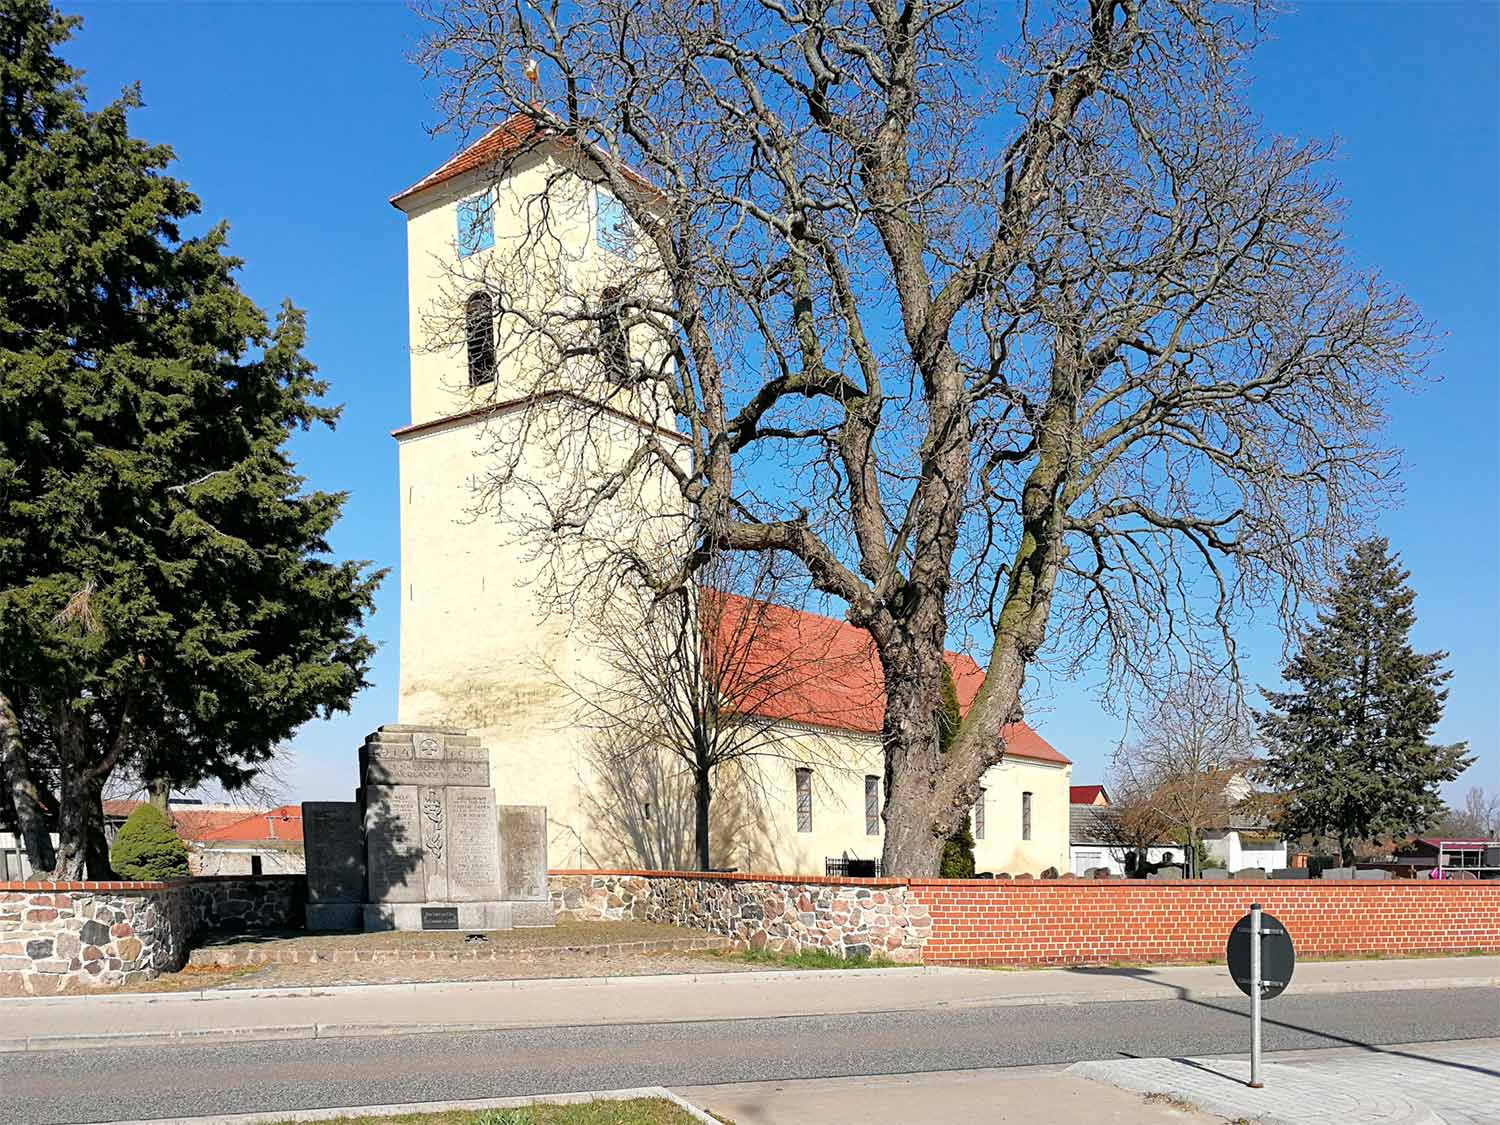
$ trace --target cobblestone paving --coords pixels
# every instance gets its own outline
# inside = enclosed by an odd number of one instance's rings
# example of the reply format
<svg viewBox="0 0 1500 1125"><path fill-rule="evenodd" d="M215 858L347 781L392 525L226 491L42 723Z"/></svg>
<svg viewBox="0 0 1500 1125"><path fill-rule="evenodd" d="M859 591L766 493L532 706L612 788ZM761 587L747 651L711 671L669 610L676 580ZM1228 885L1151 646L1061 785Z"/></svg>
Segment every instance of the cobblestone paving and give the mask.
<svg viewBox="0 0 1500 1125"><path fill-rule="evenodd" d="M1079 1062L1068 1072L1137 1092L1170 1094L1224 1117L1267 1125L1497 1125L1500 1121L1500 1069L1495 1040L1474 1044L1455 1043L1415 1048L1380 1048L1356 1055L1343 1054L1272 1062L1263 1065L1263 1090L1248 1089L1248 1061L1219 1058L1137 1059Z"/></svg>

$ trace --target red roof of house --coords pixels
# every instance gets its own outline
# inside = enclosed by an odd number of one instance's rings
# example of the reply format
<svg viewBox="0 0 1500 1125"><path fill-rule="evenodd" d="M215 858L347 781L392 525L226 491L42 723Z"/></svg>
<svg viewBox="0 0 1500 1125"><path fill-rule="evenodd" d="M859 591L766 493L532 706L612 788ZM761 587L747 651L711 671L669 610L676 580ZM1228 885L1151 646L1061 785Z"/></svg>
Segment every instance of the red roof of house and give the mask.
<svg viewBox="0 0 1500 1125"><path fill-rule="evenodd" d="M221 842L302 841L301 805L289 804L271 810L237 809L208 809L188 807L170 807L168 815L177 833L184 841L194 843ZM144 801L111 799L103 802L104 815L111 818L124 818Z"/></svg>
<svg viewBox="0 0 1500 1125"><path fill-rule="evenodd" d="M540 128L532 117L517 113L491 129L425 177L390 198L389 202L395 206L417 193L438 185L472 170L487 166L523 150L530 145L549 139L549 134ZM622 166L623 175L637 186L650 192L657 192L656 186L631 167ZM552 136L560 144L575 145L573 139Z"/></svg>
<svg viewBox="0 0 1500 1125"><path fill-rule="evenodd" d="M732 661L746 670L743 680L753 685L745 691L744 705L755 715L871 734L882 730L885 700L877 649L868 633L848 622L717 591L704 591L707 616L718 619L710 634L717 634L722 663ZM1022 721L1002 729L1007 755L1058 764L1071 762ZM961 711L966 714L983 683L985 672L966 654L948 652L944 657L953 675Z"/></svg>
<svg viewBox="0 0 1500 1125"><path fill-rule="evenodd" d="M1083 785L1081 786L1070 786L1069 793L1070 804L1094 804L1100 795L1104 796L1107 804L1109 798L1103 785Z"/></svg>
<svg viewBox="0 0 1500 1125"><path fill-rule="evenodd" d="M253 813L234 822L204 834L198 840L203 843L254 843L272 841L284 842L288 841L299 842L303 841L303 831L301 805L288 804L269 810Z"/></svg>

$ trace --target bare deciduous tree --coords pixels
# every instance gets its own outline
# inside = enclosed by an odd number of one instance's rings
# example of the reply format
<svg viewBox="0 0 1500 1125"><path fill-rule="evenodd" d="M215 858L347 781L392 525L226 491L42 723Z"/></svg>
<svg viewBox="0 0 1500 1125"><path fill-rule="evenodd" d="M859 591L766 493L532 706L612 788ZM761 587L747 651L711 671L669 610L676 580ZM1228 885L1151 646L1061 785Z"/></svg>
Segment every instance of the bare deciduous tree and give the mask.
<svg viewBox="0 0 1500 1125"><path fill-rule="evenodd" d="M720 559L699 574L716 583L675 591L657 599L620 597L595 627L592 644L602 656L602 674L586 679L555 674L575 699L577 716L594 734L591 756L605 790L597 819L630 841L633 849L666 857L677 852L673 840L678 801L670 795L666 767L675 766L691 794L693 860L699 870L712 870L710 813L720 775L733 764L740 788L756 789L755 759L818 764L836 769L849 766L833 757L822 740L800 737L780 720L790 716L837 725L841 715L807 715L808 684L868 674L868 663L830 651L828 645L797 627L798 613L776 602L777 580L764 568L749 577L746 593L734 593L736 573Z"/></svg>
<svg viewBox="0 0 1500 1125"><path fill-rule="evenodd" d="M1242 775L1252 762L1252 731L1247 711L1233 686L1223 679L1192 670L1175 681L1143 725L1141 735L1116 751L1114 762L1117 777L1128 780L1131 789L1148 793L1150 804L1169 827L1185 841L1188 874L1196 874L1197 848L1206 830L1227 825L1229 813L1249 791ZM1245 792L1234 793L1237 776Z"/></svg>
<svg viewBox="0 0 1500 1125"><path fill-rule="evenodd" d="M444 125L467 134L505 123L513 142L497 178L551 145L626 211L632 240L605 267L565 270L579 198L561 174L540 179L518 206L526 234L460 261L455 301L482 285L498 313L497 366L536 374L506 410L525 414L498 437L487 483L494 503L539 484L523 447L543 440L560 400L575 405L553 446L583 482L553 492L535 532L544 545L616 543L616 558L661 591L688 585L695 569L722 551L786 554L875 641L887 696L884 870L931 875L1019 713L1028 668L1048 650L1067 664L1097 658L1124 680L1156 677L1186 649L1233 660L1232 626L1242 612L1270 603L1287 616L1391 482L1396 462L1378 443L1385 394L1421 370L1428 332L1404 297L1345 262L1328 146L1263 135L1240 90L1258 11L1195 0L1083 0L1000 9L975 2L666 4L610 0L570 8L526 0L432 0L422 61L441 91ZM949 752L940 752L937 719L945 638L956 633L989 637L988 676ZM615 504L661 478L693 518L649 539L654 555L619 546ZM623 455L600 458L605 430Z"/></svg>
<svg viewBox="0 0 1500 1125"><path fill-rule="evenodd" d="M1488 795L1482 786L1467 789L1462 809L1449 808L1443 818L1432 829L1435 834L1451 838L1500 839L1500 794Z"/></svg>

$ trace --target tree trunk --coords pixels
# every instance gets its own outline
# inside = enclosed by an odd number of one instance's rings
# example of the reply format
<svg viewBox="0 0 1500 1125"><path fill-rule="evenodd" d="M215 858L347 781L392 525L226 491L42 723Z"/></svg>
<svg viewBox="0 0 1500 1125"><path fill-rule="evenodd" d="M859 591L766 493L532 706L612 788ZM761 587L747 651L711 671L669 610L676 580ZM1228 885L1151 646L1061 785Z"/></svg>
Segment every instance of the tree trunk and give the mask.
<svg viewBox="0 0 1500 1125"><path fill-rule="evenodd" d="M39 791L32 777L28 757L21 743L19 721L8 699L0 692L0 768L8 784L8 797L14 812L19 838L31 869L36 872L52 871L56 861L46 813L42 806Z"/></svg>
<svg viewBox="0 0 1500 1125"><path fill-rule="evenodd" d="M698 869L705 872L711 870L710 837L710 807L712 796L709 773L707 769L700 769L696 771L695 784L695 845Z"/></svg>
<svg viewBox="0 0 1500 1125"><path fill-rule="evenodd" d="M942 655L941 649L923 659L911 653L910 669L898 669L888 656L886 663L886 706L883 730L885 766L884 838L882 853L882 874L915 877L935 877L940 873L944 843L957 827L963 811L944 807L935 787L944 767L939 735Z"/></svg>
<svg viewBox="0 0 1500 1125"><path fill-rule="evenodd" d="M54 879L76 881L87 878L108 879L113 875L103 828L102 793L106 778L105 771L89 761L87 733L76 718L66 717L58 724L58 741L61 758L58 828L59 846L52 870Z"/></svg>

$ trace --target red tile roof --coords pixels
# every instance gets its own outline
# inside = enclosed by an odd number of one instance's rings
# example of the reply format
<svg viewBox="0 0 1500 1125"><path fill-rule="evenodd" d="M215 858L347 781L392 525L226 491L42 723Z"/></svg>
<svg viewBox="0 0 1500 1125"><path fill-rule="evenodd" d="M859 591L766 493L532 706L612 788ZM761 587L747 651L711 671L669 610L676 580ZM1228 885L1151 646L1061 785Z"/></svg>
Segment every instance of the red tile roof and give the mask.
<svg viewBox="0 0 1500 1125"><path fill-rule="evenodd" d="M1094 804L1100 796L1104 795L1104 802L1108 805L1109 799L1103 785L1083 785L1081 786L1070 786L1069 793L1070 804Z"/></svg>
<svg viewBox="0 0 1500 1125"><path fill-rule="evenodd" d="M747 709L760 717L802 722L838 729L874 734L882 730L885 701L878 656L871 636L848 622L717 591L704 591L706 619L714 622L709 635L717 635L721 662L732 661L746 670L742 680L753 685L744 693ZM1059 764L1071 762L1022 721L1003 729L1006 755ZM966 714L984 680L984 671L966 654L948 652L944 657L953 675L961 711Z"/></svg>
<svg viewBox="0 0 1500 1125"><path fill-rule="evenodd" d="M234 809L209 809L189 807L170 808L168 815L177 833L184 841L195 843L208 841L286 839L301 840L301 813L299 805L286 805L274 810ZM144 801L129 799L111 799L103 802L104 816L114 819L123 819ZM295 827L291 828L278 820L274 835L270 834L265 818L283 814L296 817Z"/></svg>
<svg viewBox="0 0 1500 1125"><path fill-rule="evenodd" d="M471 170L488 165L517 152L528 142L536 138L538 131L535 121L527 116L515 115L488 131L480 139L459 152L438 168L408 188L391 197L390 202L394 205L419 192L447 181Z"/></svg>
<svg viewBox="0 0 1500 1125"><path fill-rule="evenodd" d="M299 842L303 840L303 831L301 805L288 804L266 811L253 813L234 822L206 833L197 839L203 843L251 843L275 841L282 842Z"/></svg>
<svg viewBox="0 0 1500 1125"><path fill-rule="evenodd" d="M475 169L485 167L540 143L551 140L561 144L577 147L572 139L551 134L539 127L533 118L517 113L491 129L425 177L390 198L389 202L397 207L409 197ZM621 166L624 177L646 192L658 193L656 186L630 166Z"/></svg>

